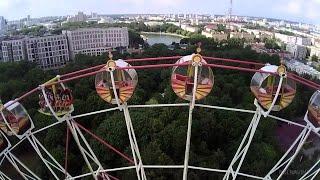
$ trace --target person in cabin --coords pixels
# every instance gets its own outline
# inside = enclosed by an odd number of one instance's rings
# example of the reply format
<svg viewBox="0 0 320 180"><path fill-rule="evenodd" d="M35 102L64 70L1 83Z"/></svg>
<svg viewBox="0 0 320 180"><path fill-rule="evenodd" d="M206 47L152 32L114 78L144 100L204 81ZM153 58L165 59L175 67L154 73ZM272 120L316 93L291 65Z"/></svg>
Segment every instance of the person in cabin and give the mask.
<svg viewBox="0 0 320 180"><path fill-rule="evenodd" d="M69 105L70 107L72 103L72 93L70 89L66 89L64 90L65 100L65 107L69 109Z"/></svg>
<svg viewBox="0 0 320 180"><path fill-rule="evenodd" d="M53 106L54 106L55 102L54 94L53 94L52 90L50 90L45 94L47 94L48 100L50 105Z"/></svg>
<svg viewBox="0 0 320 180"><path fill-rule="evenodd" d="M68 106L69 102L69 98L68 91L67 89L64 89L62 93L62 103L61 101L62 105L61 103L62 111L68 111L69 104Z"/></svg>
<svg viewBox="0 0 320 180"><path fill-rule="evenodd" d="M60 89L58 89L56 94L55 101L55 107L57 112L58 110L58 112L63 110L63 104L62 95L63 97L62 90Z"/></svg>
<svg viewBox="0 0 320 180"><path fill-rule="evenodd" d="M44 97L42 93L40 93L39 96L39 102L40 110L44 111L43 110L45 109L45 101Z"/></svg>

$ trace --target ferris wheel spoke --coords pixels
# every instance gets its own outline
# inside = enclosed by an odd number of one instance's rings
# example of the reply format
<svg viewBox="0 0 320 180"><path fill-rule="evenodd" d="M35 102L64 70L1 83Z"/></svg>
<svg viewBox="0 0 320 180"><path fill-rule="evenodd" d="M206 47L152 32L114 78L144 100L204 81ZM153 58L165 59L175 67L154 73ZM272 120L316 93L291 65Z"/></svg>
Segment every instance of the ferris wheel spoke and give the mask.
<svg viewBox="0 0 320 180"><path fill-rule="evenodd" d="M94 139L98 141L109 149L111 150L120 156L127 160L130 164L134 164L133 158L132 158L125 154L121 152L110 144L90 131L79 124L77 122L77 125L80 129L84 131L94 138Z"/></svg>
<svg viewBox="0 0 320 180"><path fill-rule="evenodd" d="M267 178L271 179L271 175L280 169L284 166L279 175L277 178L277 180L281 179L285 172L293 161L297 155L300 151L302 147L307 139L311 131L311 130L310 126L306 126L295 140L290 147L282 157L276 164L268 173L265 177L267 180ZM295 149L293 148L296 147Z"/></svg>
<svg viewBox="0 0 320 180"><path fill-rule="evenodd" d="M304 174L301 178L298 179L301 180L306 180L310 178L311 180L315 178L318 174L320 171L320 167L317 168L318 165L319 167L320 163L320 159Z"/></svg>
<svg viewBox="0 0 320 180"><path fill-rule="evenodd" d="M40 180L40 178L32 171L22 162L13 154L10 152L9 151L7 155L5 155L8 160L22 176L25 178L25 176L29 177L31 179L36 179ZM24 168L30 175L31 173L31 176L21 171L21 170L18 165L18 164Z"/></svg>
<svg viewBox="0 0 320 180"><path fill-rule="evenodd" d="M69 138L70 134L70 130L67 126L66 131L66 138L65 153L65 163L64 167L65 173L65 179L67 179L67 175L68 163L68 154L69 150L70 136Z"/></svg>
<svg viewBox="0 0 320 180"><path fill-rule="evenodd" d="M48 169L54 177L54 178L58 180L59 179L58 177L47 162L47 161L43 156L40 151L40 150L36 144L36 143L33 138L31 138L28 136L27 138L30 143L35 150L38 155L42 161L47 167Z"/></svg>
<svg viewBox="0 0 320 180"><path fill-rule="evenodd" d="M65 169L61 166L49 152L40 142L33 134L31 134L27 136L27 138L30 143L40 158L47 167L48 169L51 173L56 179L60 179L59 178L52 168L53 167L57 170L63 173L65 173ZM41 150L52 160L50 161L49 161L46 159L44 157L41 151ZM68 172L68 177L72 177L71 176Z"/></svg>
<svg viewBox="0 0 320 180"><path fill-rule="evenodd" d="M1 171L0 172L0 179L3 180L13 180L10 178L5 174Z"/></svg>
<svg viewBox="0 0 320 180"><path fill-rule="evenodd" d="M231 174L232 178L232 179L236 179L237 175L238 176L240 169L248 151L252 141L257 128L261 117L261 112L259 107L257 107L257 109L253 117L245 134L233 158L223 179L226 180L228 180ZM236 166L236 168L235 169L232 167Z"/></svg>
<svg viewBox="0 0 320 180"><path fill-rule="evenodd" d="M135 135L134 130L131 119L128 107L126 103L124 103L123 107L123 111L126 123L129 139L133 157L136 169L137 176L138 180L146 180L146 178L142 161L137 141ZM141 164L141 168L139 168L139 164Z"/></svg>
<svg viewBox="0 0 320 180"><path fill-rule="evenodd" d="M88 144L82 133L77 127L76 123L72 120L67 119L66 121L67 123L68 128L69 128L74 139L86 163L86 164L90 171L94 179L97 179L97 175L98 177L100 167L102 167L101 164L96 157L93 152L94 151L90 151L91 147ZM96 172L94 172L93 168L90 162L89 161L88 156L98 167L98 171ZM89 148L90 153L81 145L81 142L83 142L87 147L88 150ZM81 138L82 141L80 142L80 139ZM79 135L80 137L79 139Z"/></svg>
<svg viewBox="0 0 320 180"><path fill-rule="evenodd" d="M6 155L5 155L10 164L13 166L16 171L20 174L23 179L28 180L26 176L20 169L16 163L16 162L11 159L11 158Z"/></svg>
<svg viewBox="0 0 320 180"><path fill-rule="evenodd" d="M193 78L194 85L193 83L192 98L189 107L188 121L187 132L186 142L185 153L184 163L183 176L183 180L187 180L188 176L189 157L190 151L191 132L192 126L192 118L193 112L195 105L196 95L198 84L198 74L200 63L195 63L195 61L192 65L194 66L194 80Z"/></svg>

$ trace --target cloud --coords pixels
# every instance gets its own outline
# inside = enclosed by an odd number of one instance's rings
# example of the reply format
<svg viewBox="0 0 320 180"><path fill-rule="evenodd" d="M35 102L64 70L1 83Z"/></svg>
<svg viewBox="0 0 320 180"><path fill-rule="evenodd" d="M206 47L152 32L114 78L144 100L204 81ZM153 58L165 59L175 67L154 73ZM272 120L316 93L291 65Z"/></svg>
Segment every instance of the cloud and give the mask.
<svg viewBox="0 0 320 180"><path fill-rule="evenodd" d="M298 19L307 19L311 22L313 22L317 21L320 17L320 12L319 14L320 6L320 0L279 0L278 2L274 4L273 10L278 13L284 13L288 15L289 16L294 17Z"/></svg>
<svg viewBox="0 0 320 180"><path fill-rule="evenodd" d="M149 5L147 6L154 5L159 7L165 7L176 6L184 2L186 0L119 0L119 2L126 3L134 4L135 5L144 6Z"/></svg>
<svg viewBox="0 0 320 180"><path fill-rule="evenodd" d="M294 14L298 14L301 13L301 5L299 1L295 0L290 2L289 3L287 8L285 8L287 12Z"/></svg>
<svg viewBox="0 0 320 180"><path fill-rule="evenodd" d="M9 7L9 1L3 0L4 1L0 1L0 9L2 9L0 10L5 9Z"/></svg>

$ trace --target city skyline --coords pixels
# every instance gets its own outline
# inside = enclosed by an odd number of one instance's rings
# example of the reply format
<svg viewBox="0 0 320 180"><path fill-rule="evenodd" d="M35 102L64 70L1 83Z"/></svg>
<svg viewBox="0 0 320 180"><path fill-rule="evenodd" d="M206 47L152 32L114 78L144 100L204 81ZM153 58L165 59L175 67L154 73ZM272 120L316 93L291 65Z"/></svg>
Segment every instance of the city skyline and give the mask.
<svg viewBox="0 0 320 180"><path fill-rule="evenodd" d="M176 1L166 0L159 1L155 0L123 0L113 1L109 0L105 1L101 0L93 0L89 1L81 0L77 1L73 0L66 1L62 0L50 0L46 1L32 0L0 0L0 16L4 16L6 19L13 20L23 18L30 14L33 17L56 16L72 15L75 14L79 11L82 11L88 14L91 12L95 12L99 14L146 14L150 13L154 14L181 13L212 14L226 14L229 7L229 0L217 1L219 0L201 0L195 5L193 1L189 0L174 0ZM243 0L233 0L233 14L241 16L249 16L273 18L312 24L320 24L320 13L316 12L320 10L320 0L311 0L306 2L302 0L289 0L269 1L255 0L257 1Z"/></svg>

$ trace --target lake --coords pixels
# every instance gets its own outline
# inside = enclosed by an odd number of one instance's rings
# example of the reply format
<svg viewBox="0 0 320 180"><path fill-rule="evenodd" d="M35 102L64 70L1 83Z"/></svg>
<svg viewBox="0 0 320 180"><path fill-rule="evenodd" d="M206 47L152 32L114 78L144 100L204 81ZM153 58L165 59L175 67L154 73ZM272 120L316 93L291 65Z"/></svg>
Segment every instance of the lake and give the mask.
<svg viewBox="0 0 320 180"><path fill-rule="evenodd" d="M140 34L147 38L147 41L149 45L153 45L158 43L162 43L167 45L171 45L173 41L174 42L179 43L182 38L182 37L176 35L155 33L149 34L151 33L142 33Z"/></svg>

